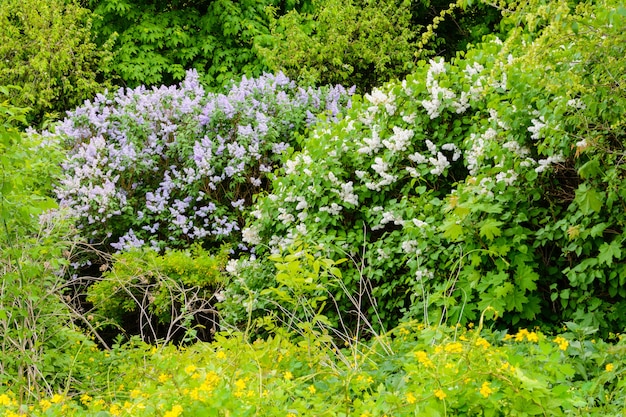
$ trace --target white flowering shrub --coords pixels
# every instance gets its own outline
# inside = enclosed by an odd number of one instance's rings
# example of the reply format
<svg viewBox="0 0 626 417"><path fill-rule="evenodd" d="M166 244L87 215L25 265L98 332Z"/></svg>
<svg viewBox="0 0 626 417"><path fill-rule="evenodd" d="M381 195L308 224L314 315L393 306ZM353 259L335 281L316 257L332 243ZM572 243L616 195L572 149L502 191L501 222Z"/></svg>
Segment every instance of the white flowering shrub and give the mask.
<svg viewBox="0 0 626 417"><path fill-rule="evenodd" d="M334 293L336 315L344 324L361 312L373 318L377 311L383 326L392 325L402 317L419 317L429 322L476 320L488 306L504 315L503 326L541 320L556 323L569 315L603 327L622 322L611 303L626 295L618 285L626 252L622 250L623 198L620 190L623 126L620 116L625 108L624 83L612 83L609 61L623 63L623 24L616 23L621 13L610 0L599 17L583 6L572 12L565 3L555 2L548 8L531 4L505 16L512 29L505 43L494 37L449 63L437 58L423 64L406 80L374 90L359 101L339 120L317 125L299 151L283 165L271 191L256 204L244 234L249 244L257 244L258 253L282 254L304 241L321 248L318 255L331 259L352 258L342 265L342 280L346 287ZM272 279L248 281L239 273L238 284L227 289L226 299L261 291ZM589 44L592 31L600 32L606 49L599 52ZM542 51L568 39L561 52L546 57ZM356 309L348 300L346 290L364 300ZM588 35L575 38L583 21ZM599 96L610 101L612 108L601 103ZM559 24L556 14L570 26Z"/></svg>
<svg viewBox="0 0 626 417"><path fill-rule="evenodd" d="M350 105L349 93L342 86L302 89L281 74L275 76L267 74L257 79L244 79L223 94L208 93L201 87L196 71L189 71L184 81L178 86L148 89L141 87L98 96L72 112L56 127L54 135L62 138L69 150L67 159L63 164L64 173L56 192L61 206L70 209L82 233L94 242L103 242L116 252L145 245L157 250L186 247L193 241L212 247L221 242L240 242L239 231L245 209L251 204L253 195L267 187L267 174L276 168L285 153L298 146L296 138L315 122L319 113L328 113L333 117L343 108Z"/></svg>

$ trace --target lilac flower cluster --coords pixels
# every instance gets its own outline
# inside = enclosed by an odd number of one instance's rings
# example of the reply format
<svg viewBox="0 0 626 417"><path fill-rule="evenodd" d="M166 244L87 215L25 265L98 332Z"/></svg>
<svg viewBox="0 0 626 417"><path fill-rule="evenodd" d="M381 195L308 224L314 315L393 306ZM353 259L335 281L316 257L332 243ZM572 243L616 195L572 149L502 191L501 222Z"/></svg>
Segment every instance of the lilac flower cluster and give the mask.
<svg viewBox="0 0 626 417"><path fill-rule="evenodd" d="M266 175L279 166L283 154L291 147L298 147L294 138L315 122L321 112L333 117L351 104L350 97L353 93L340 86L302 89L282 74L274 75L267 74L255 79L244 78L222 95L204 91L195 71L189 71L184 81L176 87L121 89L114 94L102 94L73 111L47 135L62 138L70 152L63 164L64 175L56 191L61 206L70 210L81 230L94 241L104 241L119 251L138 246L148 245L156 249L184 246L194 239L215 242L227 239L238 241L242 212L252 203L252 196L267 186Z"/></svg>

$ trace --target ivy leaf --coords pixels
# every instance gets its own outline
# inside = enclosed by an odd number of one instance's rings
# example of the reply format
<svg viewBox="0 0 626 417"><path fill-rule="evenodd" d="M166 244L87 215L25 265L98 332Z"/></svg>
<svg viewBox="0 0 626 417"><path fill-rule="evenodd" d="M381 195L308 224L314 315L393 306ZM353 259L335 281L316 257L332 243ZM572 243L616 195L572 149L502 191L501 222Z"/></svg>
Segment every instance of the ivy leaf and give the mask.
<svg viewBox="0 0 626 417"><path fill-rule="evenodd" d="M600 264L605 264L610 267L613 263L613 258L620 259L622 254L621 249L621 242L614 240L609 244L605 242L600 246L598 259Z"/></svg>
<svg viewBox="0 0 626 417"><path fill-rule="evenodd" d="M604 197L604 193L596 191L594 188L588 188L587 184L581 184L576 191L575 201L578 205L580 209L585 215L600 211L602 207L602 201Z"/></svg>
<svg viewBox="0 0 626 417"><path fill-rule="evenodd" d="M489 218L479 223L480 231L479 229L480 236L484 237L491 241L496 237L501 235L502 232L500 228L499 228L503 223L494 219Z"/></svg>

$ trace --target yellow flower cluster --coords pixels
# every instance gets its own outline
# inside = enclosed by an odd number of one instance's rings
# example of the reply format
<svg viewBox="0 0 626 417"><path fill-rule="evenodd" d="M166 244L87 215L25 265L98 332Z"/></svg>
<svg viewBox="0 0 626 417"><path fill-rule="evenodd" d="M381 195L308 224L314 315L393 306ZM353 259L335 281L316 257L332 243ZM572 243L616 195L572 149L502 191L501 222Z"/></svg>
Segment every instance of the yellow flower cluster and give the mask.
<svg viewBox="0 0 626 417"><path fill-rule="evenodd" d="M537 342L539 341L538 334L535 332L530 332L526 329L521 329L513 336L509 336L505 337L505 341L509 339L514 338L515 341L520 342L524 341L525 340L531 342Z"/></svg>
<svg viewBox="0 0 626 417"><path fill-rule="evenodd" d="M219 375L215 371L210 371L205 375L204 380L200 386L195 388L191 390L188 394L190 398L197 401L202 399L206 399L214 390L217 386L220 381Z"/></svg>
<svg viewBox="0 0 626 417"><path fill-rule="evenodd" d="M17 402L6 394L2 393L4 394L0 394L0 406L12 406L17 405Z"/></svg>
<svg viewBox="0 0 626 417"><path fill-rule="evenodd" d="M485 381L482 385L479 391L482 396L486 398L490 396L494 391L491 387L489 382Z"/></svg>
<svg viewBox="0 0 626 417"><path fill-rule="evenodd" d="M178 417L182 414L183 410L182 406L178 405L174 405L171 410L167 411L164 415L164 417Z"/></svg>
<svg viewBox="0 0 626 417"><path fill-rule="evenodd" d="M442 389L438 389L434 391L434 394L438 399L443 400L447 397L447 395Z"/></svg>
<svg viewBox="0 0 626 417"><path fill-rule="evenodd" d="M427 367L431 367L433 366L433 362L429 359L428 354L424 351L417 351L413 353L415 354L414 355L418 361L418 362Z"/></svg>
<svg viewBox="0 0 626 417"><path fill-rule="evenodd" d="M446 344L444 347L444 351L448 353L462 353L463 351L463 345L459 342L453 342Z"/></svg>
<svg viewBox="0 0 626 417"><path fill-rule="evenodd" d="M558 345L560 350L566 350L569 345L569 344L568 340L560 336L557 336L553 341Z"/></svg>

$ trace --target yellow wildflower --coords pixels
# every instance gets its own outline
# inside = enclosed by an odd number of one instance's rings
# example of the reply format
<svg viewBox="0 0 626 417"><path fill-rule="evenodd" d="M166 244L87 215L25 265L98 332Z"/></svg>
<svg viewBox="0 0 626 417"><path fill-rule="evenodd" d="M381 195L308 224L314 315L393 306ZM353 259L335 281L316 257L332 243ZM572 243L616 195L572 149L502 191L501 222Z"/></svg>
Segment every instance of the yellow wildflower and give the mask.
<svg viewBox="0 0 626 417"><path fill-rule="evenodd" d="M87 394L83 394L80 398L80 400L83 404L88 405L86 404L90 403L93 398Z"/></svg>
<svg viewBox="0 0 626 417"><path fill-rule="evenodd" d="M311 394L315 394L316 393L316 389L314 385L310 385L308 388L308 389Z"/></svg>
<svg viewBox="0 0 626 417"><path fill-rule="evenodd" d="M160 383L164 383L168 381L169 380L169 376L166 374L162 373L158 376L158 380Z"/></svg>
<svg viewBox="0 0 626 417"><path fill-rule="evenodd" d="M417 351L413 353L415 354L414 355L418 361L418 362L427 367L429 367L433 366L433 365L432 361L428 358L428 354L424 351Z"/></svg>
<svg viewBox="0 0 626 417"><path fill-rule="evenodd" d="M569 341L564 338L560 336L557 336L553 341L558 345L560 350L566 350L569 345Z"/></svg>
<svg viewBox="0 0 626 417"><path fill-rule="evenodd" d="M221 350L217 352L216 357L218 359L223 360L227 358L227 355L224 353L225 352Z"/></svg>
<svg viewBox="0 0 626 417"><path fill-rule="evenodd" d="M237 379L235 383L235 387L239 390L244 390L246 386L246 384L245 380L241 379Z"/></svg>
<svg viewBox="0 0 626 417"><path fill-rule="evenodd" d="M406 396L406 400L408 404L414 404L416 402L416 398L412 393L408 393Z"/></svg>
<svg viewBox="0 0 626 417"><path fill-rule="evenodd" d="M44 412L48 410L51 406L52 404L49 400L45 399L42 399L39 403L39 405Z"/></svg>
<svg viewBox="0 0 626 417"><path fill-rule="evenodd" d="M459 342L454 342L447 344L444 348L445 351L449 353L462 353L463 349L463 345Z"/></svg>
<svg viewBox="0 0 626 417"><path fill-rule="evenodd" d="M182 406L181 406L177 404L173 406L171 410L167 411L164 415L164 417L178 417L182 414L183 410Z"/></svg>
<svg viewBox="0 0 626 417"><path fill-rule="evenodd" d="M485 349L489 348L491 346L489 342L483 338L481 337L480 337L476 340L475 344L476 346L481 347Z"/></svg>
<svg viewBox="0 0 626 417"><path fill-rule="evenodd" d="M516 333L515 337L515 341L521 342L519 341L524 341L528 332L526 329L521 329Z"/></svg>
<svg viewBox="0 0 626 417"><path fill-rule="evenodd" d="M117 416L121 415L122 410L121 409L117 404L112 404L109 409L109 413L113 415L113 416Z"/></svg>
<svg viewBox="0 0 626 417"><path fill-rule="evenodd" d="M536 332L529 332L526 337L529 342L538 342L538 336Z"/></svg>
<svg viewBox="0 0 626 417"><path fill-rule="evenodd" d="M185 373L187 373L189 375L193 374L196 370L197 369L195 365L191 364L184 368Z"/></svg>
<svg viewBox="0 0 626 417"><path fill-rule="evenodd" d="M490 387L490 383L486 381L484 381L479 391L482 396L486 398L494 392L494 390Z"/></svg>
<svg viewBox="0 0 626 417"><path fill-rule="evenodd" d="M52 398L51 397L51 401L53 404L57 404L63 402L64 398L62 395L58 394L54 394Z"/></svg>
<svg viewBox="0 0 626 417"><path fill-rule="evenodd" d="M6 394L0 394L0 406L8 406L12 405L13 402L11 398Z"/></svg>
<svg viewBox="0 0 626 417"><path fill-rule="evenodd" d="M285 416L288 417L297 417L296 414L293 413L289 413Z"/></svg>
<svg viewBox="0 0 626 417"><path fill-rule="evenodd" d="M284 374L284 379L288 380L288 381L293 379L293 375L290 371L286 371Z"/></svg>
<svg viewBox="0 0 626 417"><path fill-rule="evenodd" d="M4 417L23 417L23 415L21 414L16 413L10 410L6 410L8 411L5 411Z"/></svg>
<svg viewBox="0 0 626 417"><path fill-rule="evenodd" d="M612 363L608 363L605 367L605 370L608 372L612 372L614 369L614 365Z"/></svg>
<svg viewBox="0 0 626 417"><path fill-rule="evenodd" d="M443 400L447 397L447 395L442 389L439 389L435 390L434 394L438 399Z"/></svg>

